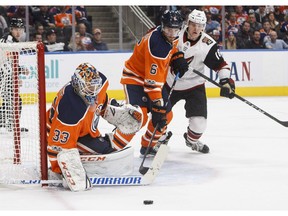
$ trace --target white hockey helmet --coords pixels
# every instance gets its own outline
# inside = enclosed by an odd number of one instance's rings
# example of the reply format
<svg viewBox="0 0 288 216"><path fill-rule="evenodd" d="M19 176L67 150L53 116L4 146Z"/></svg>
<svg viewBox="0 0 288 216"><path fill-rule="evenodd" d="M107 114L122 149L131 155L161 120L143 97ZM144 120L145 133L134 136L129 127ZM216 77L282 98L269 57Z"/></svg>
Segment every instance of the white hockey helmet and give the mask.
<svg viewBox="0 0 288 216"><path fill-rule="evenodd" d="M102 86L102 80L99 74L99 73L95 67L89 63L81 63L76 69L74 73L71 78L71 83L76 93L84 99L84 101L88 103L88 104L92 104L94 101Z"/></svg>
<svg viewBox="0 0 288 216"><path fill-rule="evenodd" d="M190 20L191 22L199 24L203 26L203 30L205 30L207 19L204 11L199 11L201 10L194 9L188 16L188 25Z"/></svg>

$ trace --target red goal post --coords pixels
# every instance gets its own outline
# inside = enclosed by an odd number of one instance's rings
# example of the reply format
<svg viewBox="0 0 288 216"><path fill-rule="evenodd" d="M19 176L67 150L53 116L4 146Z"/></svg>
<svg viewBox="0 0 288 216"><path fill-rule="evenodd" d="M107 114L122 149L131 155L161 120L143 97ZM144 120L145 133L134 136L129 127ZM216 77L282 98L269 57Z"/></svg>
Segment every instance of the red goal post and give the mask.
<svg viewBox="0 0 288 216"><path fill-rule="evenodd" d="M44 46L42 43L34 42L20 42L18 43L0 43L0 183L4 183L15 180L36 179L43 180L47 180L47 168L48 170L47 155L46 126L46 102L45 69Z"/></svg>

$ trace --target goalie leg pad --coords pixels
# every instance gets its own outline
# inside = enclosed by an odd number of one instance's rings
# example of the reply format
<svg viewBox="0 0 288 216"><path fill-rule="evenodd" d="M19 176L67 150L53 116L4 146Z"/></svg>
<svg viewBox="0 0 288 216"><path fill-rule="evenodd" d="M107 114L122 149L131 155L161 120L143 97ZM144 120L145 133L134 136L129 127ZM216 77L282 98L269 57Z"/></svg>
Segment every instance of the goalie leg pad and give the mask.
<svg viewBox="0 0 288 216"><path fill-rule="evenodd" d="M111 124L115 126L124 134L133 134L140 130L142 125L143 120L143 116L142 109L138 106L133 106L130 104L125 104L119 107L108 104L103 116L104 120L105 119Z"/></svg>
<svg viewBox="0 0 288 216"><path fill-rule="evenodd" d="M134 151L133 147L129 146L121 150L113 152L109 154L93 155L81 155L80 157L83 165L86 171L88 176L91 177L99 175L101 176L118 175L130 175L133 173L134 165Z"/></svg>
<svg viewBox="0 0 288 216"><path fill-rule="evenodd" d="M86 172L82 164L80 159L80 155L77 149L73 148L74 149L64 149L60 152L58 153L57 158L58 163L60 168L62 172L63 177L71 191L82 191L90 189L92 186L90 180L87 176Z"/></svg>

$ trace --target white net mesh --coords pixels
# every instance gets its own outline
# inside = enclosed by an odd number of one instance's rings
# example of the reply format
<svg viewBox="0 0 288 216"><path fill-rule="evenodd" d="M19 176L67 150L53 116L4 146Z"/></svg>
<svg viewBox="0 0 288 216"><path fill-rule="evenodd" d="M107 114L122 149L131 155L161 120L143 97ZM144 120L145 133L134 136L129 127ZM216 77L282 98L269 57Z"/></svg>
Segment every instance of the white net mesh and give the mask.
<svg viewBox="0 0 288 216"><path fill-rule="evenodd" d="M0 181L6 181L28 179L38 179L41 177L40 170L40 139L39 116L39 92L38 69L38 56L37 43L31 42L15 43L12 44L0 43Z"/></svg>

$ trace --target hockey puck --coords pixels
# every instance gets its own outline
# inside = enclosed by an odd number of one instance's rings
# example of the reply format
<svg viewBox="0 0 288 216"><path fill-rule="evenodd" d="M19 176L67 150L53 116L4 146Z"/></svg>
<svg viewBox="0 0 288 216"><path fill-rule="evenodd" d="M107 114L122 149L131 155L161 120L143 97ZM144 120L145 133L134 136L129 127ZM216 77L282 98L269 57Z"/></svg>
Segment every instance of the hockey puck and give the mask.
<svg viewBox="0 0 288 216"><path fill-rule="evenodd" d="M150 205L153 204L153 200L145 200L142 202L146 205Z"/></svg>

